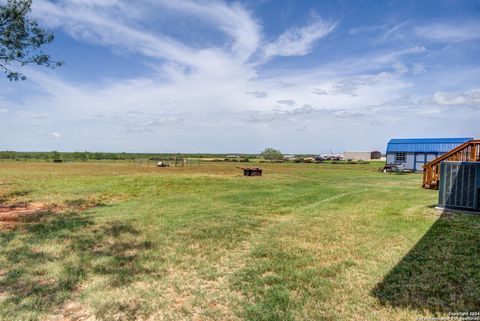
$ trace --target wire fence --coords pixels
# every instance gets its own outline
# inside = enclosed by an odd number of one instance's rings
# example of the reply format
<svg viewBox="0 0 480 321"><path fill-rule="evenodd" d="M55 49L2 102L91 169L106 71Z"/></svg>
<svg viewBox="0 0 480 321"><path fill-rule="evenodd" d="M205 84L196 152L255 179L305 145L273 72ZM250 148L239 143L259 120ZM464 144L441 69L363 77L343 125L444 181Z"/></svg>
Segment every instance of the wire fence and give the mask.
<svg viewBox="0 0 480 321"><path fill-rule="evenodd" d="M140 158L135 158L133 161L134 164L140 166L149 166L170 167L188 167L199 166L204 162L200 159L196 158L180 158L174 157L172 158L158 158L154 159Z"/></svg>

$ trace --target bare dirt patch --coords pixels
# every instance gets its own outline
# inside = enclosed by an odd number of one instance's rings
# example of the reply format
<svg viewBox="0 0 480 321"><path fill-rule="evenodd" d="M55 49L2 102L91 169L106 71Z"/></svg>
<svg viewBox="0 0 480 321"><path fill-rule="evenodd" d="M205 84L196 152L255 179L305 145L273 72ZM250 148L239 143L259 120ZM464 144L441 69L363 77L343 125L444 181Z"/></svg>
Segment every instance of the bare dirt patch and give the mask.
<svg viewBox="0 0 480 321"><path fill-rule="evenodd" d="M34 223L38 217L35 215L48 212L57 213L62 211L73 210L83 211L96 206L96 203L83 202L77 204L76 200L72 201L68 201L61 205L55 204L49 204L41 202L23 203L12 205L0 205L0 230L5 230L14 229L25 223Z"/></svg>
<svg viewBox="0 0 480 321"><path fill-rule="evenodd" d="M34 203L26 204L10 206L0 206L0 229L13 229L24 221L25 217L41 212L53 210L55 208L54 206L39 202Z"/></svg>
<svg viewBox="0 0 480 321"><path fill-rule="evenodd" d="M67 302L52 315L45 320L52 321L93 321L97 320L89 309L77 302Z"/></svg>

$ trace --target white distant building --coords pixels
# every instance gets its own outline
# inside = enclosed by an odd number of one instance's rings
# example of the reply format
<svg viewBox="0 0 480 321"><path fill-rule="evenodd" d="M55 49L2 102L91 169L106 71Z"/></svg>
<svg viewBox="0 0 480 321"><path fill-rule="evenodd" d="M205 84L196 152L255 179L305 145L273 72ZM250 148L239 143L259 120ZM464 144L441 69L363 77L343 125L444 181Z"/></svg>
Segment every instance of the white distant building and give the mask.
<svg viewBox="0 0 480 321"><path fill-rule="evenodd" d="M346 151L345 153L344 151L343 158L345 160L352 160L356 161L361 160L366 161L371 160L371 152L356 152Z"/></svg>
<svg viewBox="0 0 480 321"><path fill-rule="evenodd" d="M289 160L294 160L296 159L295 155L285 155L284 154L283 159L288 161Z"/></svg>

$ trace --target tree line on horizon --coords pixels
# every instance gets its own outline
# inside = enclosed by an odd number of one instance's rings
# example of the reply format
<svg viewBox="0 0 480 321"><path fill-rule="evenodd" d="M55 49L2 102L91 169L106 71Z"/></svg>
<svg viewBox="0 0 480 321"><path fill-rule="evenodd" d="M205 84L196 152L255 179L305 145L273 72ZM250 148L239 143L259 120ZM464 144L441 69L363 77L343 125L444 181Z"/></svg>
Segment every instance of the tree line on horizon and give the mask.
<svg viewBox="0 0 480 321"><path fill-rule="evenodd" d="M31 160L43 160L48 161L52 160L73 161L104 160L133 160L138 159L159 160L189 158L225 158L229 154L189 153L132 153L122 152L118 153L106 152L91 152L87 151L79 152L60 152L56 151L40 152L29 152L9 151L0 151L0 160L22 160L26 161ZM283 158L283 154L278 150L271 148L267 148L259 154L247 154L243 153L239 154L234 154L241 158L251 158L260 157L266 160L280 160Z"/></svg>
<svg viewBox="0 0 480 321"><path fill-rule="evenodd" d="M102 160L131 160L138 159L161 160L179 158L177 159L186 158L224 158L227 154L203 154L197 153L193 154L181 153L132 153L122 152L118 153L104 152L90 152L86 151L82 152L60 152L56 151L44 152L29 152L7 151L0 151L0 159L5 160L46 160L44 161L52 160L75 161ZM244 157L255 157L257 154L240 154Z"/></svg>

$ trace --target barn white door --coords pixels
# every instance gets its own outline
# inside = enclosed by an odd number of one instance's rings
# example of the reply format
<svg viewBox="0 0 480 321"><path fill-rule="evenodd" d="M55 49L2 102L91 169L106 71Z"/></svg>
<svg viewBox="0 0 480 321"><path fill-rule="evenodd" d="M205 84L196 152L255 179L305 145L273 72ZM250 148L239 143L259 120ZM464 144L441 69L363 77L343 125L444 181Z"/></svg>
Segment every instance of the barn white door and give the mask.
<svg viewBox="0 0 480 321"><path fill-rule="evenodd" d="M423 165L425 165L425 153L418 153L414 156L416 157L415 166L415 171L423 171Z"/></svg>

